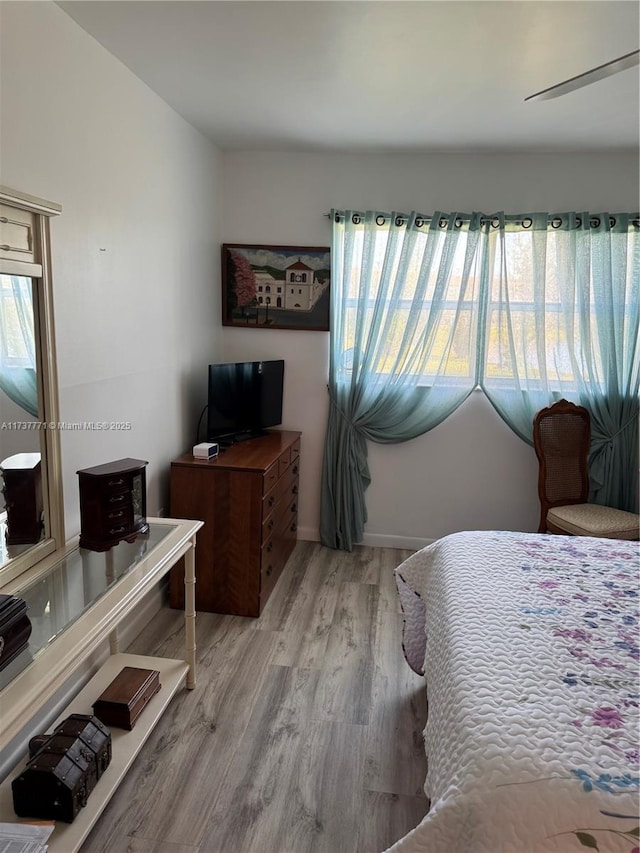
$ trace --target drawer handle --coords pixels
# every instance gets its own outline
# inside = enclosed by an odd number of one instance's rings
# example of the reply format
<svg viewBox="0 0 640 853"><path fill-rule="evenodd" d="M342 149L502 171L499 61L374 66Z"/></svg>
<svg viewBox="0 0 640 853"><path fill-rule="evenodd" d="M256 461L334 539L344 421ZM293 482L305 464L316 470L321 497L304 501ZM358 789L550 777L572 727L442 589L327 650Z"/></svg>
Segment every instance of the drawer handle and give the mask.
<svg viewBox="0 0 640 853"><path fill-rule="evenodd" d="M268 501L268 503L269 507L273 507L273 506L275 502L275 497L273 496L271 496Z"/></svg>
<svg viewBox="0 0 640 853"><path fill-rule="evenodd" d="M293 495L297 495L298 493L298 486L296 485L294 485L291 491Z"/></svg>
<svg viewBox="0 0 640 853"><path fill-rule="evenodd" d="M270 541L267 546L266 549L267 552L271 552L273 548L273 543L274 542Z"/></svg>
<svg viewBox="0 0 640 853"><path fill-rule="evenodd" d="M275 523L273 519L270 519L267 526L269 530L272 530L274 526Z"/></svg>
<svg viewBox="0 0 640 853"><path fill-rule="evenodd" d="M118 535L125 532L126 528L125 526L123 526L116 528L112 529L109 531L109 535Z"/></svg>
<svg viewBox="0 0 640 853"><path fill-rule="evenodd" d="M296 522L293 522L290 528L291 533L295 533L297 529L297 525Z"/></svg>
<svg viewBox="0 0 640 853"><path fill-rule="evenodd" d="M267 569L266 574L267 577L271 575L273 570L273 566L270 564Z"/></svg>
<svg viewBox="0 0 640 853"><path fill-rule="evenodd" d="M117 479L108 481L107 485L112 487L117 486L123 485L125 482L124 478L121 478Z"/></svg>
<svg viewBox="0 0 640 853"><path fill-rule="evenodd" d="M294 475L298 474L298 470L299 470L297 463L296 465L294 465L292 470Z"/></svg>
<svg viewBox="0 0 640 853"><path fill-rule="evenodd" d="M8 244L0 244L0 250L5 251L10 251L24 253L30 253L30 249L26 249Z"/></svg>
<svg viewBox="0 0 640 853"><path fill-rule="evenodd" d="M126 499L124 495L120 495L118 496L110 497L109 502L113 504L122 502Z"/></svg>
<svg viewBox="0 0 640 853"><path fill-rule="evenodd" d="M121 510L117 512L112 512L107 515L110 520L114 520L120 518L124 516L124 512L125 511Z"/></svg>
<svg viewBox="0 0 640 853"><path fill-rule="evenodd" d="M296 513L297 511L297 503L294 502L291 506L291 511L292 513Z"/></svg>

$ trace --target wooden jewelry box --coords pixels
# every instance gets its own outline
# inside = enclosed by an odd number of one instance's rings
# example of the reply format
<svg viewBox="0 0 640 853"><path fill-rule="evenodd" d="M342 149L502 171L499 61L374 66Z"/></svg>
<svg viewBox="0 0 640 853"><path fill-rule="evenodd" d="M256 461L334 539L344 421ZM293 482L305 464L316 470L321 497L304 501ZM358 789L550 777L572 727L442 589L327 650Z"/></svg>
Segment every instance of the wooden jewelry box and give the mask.
<svg viewBox="0 0 640 853"><path fill-rule="evenodd" d="M136 721L153 696L160 690L159 671L132 667L124 667L93 705L93 711L96 717L106 725L128 730L132 730Z"/></svg>
<svg viewBox="0 0 640 853"><path fill-rule="evenodd" d="M150 530L146 520L146 490L145 467L148 462L136 459L127 458L78 471L79 483L81 520L80 547L95 551L106 551L123 540L131 542L141 533L146 533Z"/></svg>

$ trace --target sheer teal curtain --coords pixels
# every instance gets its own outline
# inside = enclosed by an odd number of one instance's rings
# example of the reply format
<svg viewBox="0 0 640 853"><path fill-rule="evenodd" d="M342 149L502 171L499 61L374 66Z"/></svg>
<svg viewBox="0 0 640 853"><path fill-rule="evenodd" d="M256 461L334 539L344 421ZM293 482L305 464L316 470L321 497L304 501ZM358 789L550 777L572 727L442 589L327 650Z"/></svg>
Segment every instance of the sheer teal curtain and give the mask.
<svg viewBox="0 0 640 853"><path fill-rule="evenodd" d="M364 494L370 480L367 458L367 440L385 443L405 442L435 427L464 401L477 382L476 354L480 285L482 215L436 213L428 219L418 214L342 211L333 211L332 268L332 309L330 343L329 415L322 474L321 541L327 546L348 550L361 539L367 518Z"/></svg>
<svg viewBox="0 0 640 853"><path fill-rule="evenodd" d="M34 417L38 416L37 384L32 283L30 278L24 277L1 275L0 283L0 388L19 406Z"/></svg>
<svg viewBox="0 0 640 853"><path fill-rule="evenodd" d="M639 316L640 242L637 214L571 213L556 214L541 213L504 217L486 235L486 316L481 386L500 415L523 440L532 443L532 420L536 411L560 397L581 403L590 411L592 426L592 446L590 460L592 501L633 511L638 507L638 399L640 376Z"/></svg>

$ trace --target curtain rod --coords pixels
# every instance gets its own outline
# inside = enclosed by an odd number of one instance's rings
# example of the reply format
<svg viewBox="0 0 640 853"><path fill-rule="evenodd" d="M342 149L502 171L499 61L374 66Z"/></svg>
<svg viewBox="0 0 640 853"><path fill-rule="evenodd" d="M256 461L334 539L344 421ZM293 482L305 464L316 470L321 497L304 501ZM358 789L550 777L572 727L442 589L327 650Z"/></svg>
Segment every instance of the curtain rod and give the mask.
<svg viewBox="0 0 640 853"><path fill-rule="evenodd" d="M533 220L530 216L526 216L521 219L513 214L504 216L506 221L517 222L527 229L532 226ZM496 229L500 223L500 217L494 216L481 217L480 224L489 224ZM559 228L563 222L561 216L549 214L548 219L554 229ZM425 224L431 224L432 216L420 216L415 219L415 227L421 227ZM378 214L376 218L376 224L381 226L390 219L390 215ZM599 228L602 219L598 216L592 216L589 221L590 227ZM396 216L395 223L398 226L405 224L409 219L405 216ZM363 218L360 213L352 213L353 224L360 224ZM443 216L439 221L439 227L444 228L448 226L449 218ZM617 222L616 217L609 215L609 227L614 228ZM456 228L460 228L468 218L463 219L459 217L455 221ZM582 217L576 214L575 221L578 228L582 227ZM640 219L636 217L630 223L636 228L640 227ZM333 218L331 213L324 213L324 217L331 219Z"/></svg>
<svg viewBox="0 0 640 853"><path fill-rule="evenodd" d="M490 217L481 217L481 224L492 223L496 228L499 224L499 219L494 216ZM431 222L432 216L419 216L415 220L418 227ZM388 215L379 214L376 218L377 225L383 225L386 220L392 218ZM405 223L409 220L404 216L396 216L396 225L400 225ZM353 213L354 224L359 224L362 218L359 213ZM441 227L445 227L448 220L443 217L440 220ZM460 227L464 220L457 218L456 223L457 227ZM327 218L332 219L332 213L326 213L322 215ZM357 217L358 222L355 221Z"/></svg>

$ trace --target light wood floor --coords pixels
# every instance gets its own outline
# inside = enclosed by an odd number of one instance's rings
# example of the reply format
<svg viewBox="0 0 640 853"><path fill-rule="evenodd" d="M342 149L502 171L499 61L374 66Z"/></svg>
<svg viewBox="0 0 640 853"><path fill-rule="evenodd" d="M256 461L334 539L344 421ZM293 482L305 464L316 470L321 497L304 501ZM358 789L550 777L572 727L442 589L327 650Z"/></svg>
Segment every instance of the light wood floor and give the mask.
<svg viewBox="0 0 640 853"><path fill-rule="evenodd" d="M410 552L384 548L359 547L351 554L326 549L315 543L299 542L260 620L203 613L197 614L198 682L196 689L177 694L82 849L87 853L379 853L419 823L428 808L422 789L427 769L421 734L427 717L423 681L408 668L401 654L401 622L392 571ZM181 612L165 609L130 647L131 652L179 657L184 640Z"/></svg>

